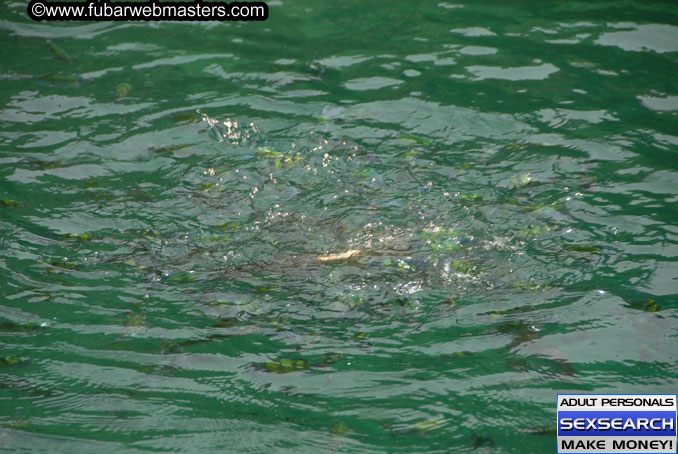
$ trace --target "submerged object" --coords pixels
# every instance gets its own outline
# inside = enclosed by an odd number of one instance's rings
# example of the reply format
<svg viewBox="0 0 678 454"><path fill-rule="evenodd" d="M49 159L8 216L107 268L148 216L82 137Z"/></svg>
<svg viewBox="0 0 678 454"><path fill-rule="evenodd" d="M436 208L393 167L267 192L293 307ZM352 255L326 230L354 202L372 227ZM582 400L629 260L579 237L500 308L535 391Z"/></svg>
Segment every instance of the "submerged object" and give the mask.
<svg viewBox="0 0 678 454"><path fill-rule="evenodd" d="M71 59L65 51L50 40L49 39L46 41L50 50L56 58L64 62L69 62L72 60Z"/></svg>
<svg viewBox="0 0 678 454"><path fill-rule="evenodd" d="M116 86L116 92L115 90L116 98L116 99L125 98L129 94L132 89L132 86L128 83L124 82L126 83L121 83Z"/></svg>
<svg viewBox="0 0 678 454"><path fill-rule="evenodd" d="M317 260L324 262L334 261L347 259L351 257L360 253L361 251L357 249L351 249L342 253L335 254L331 254L326 256L317 256Z"/></svg>
<svg viewBox="0 0 678 454"><path fill-rule="evenodd" d="M77 75L56 74L52 74L46 74L34 77L37 79L50 82L65 83L78 83L83 79Z"/></svg>

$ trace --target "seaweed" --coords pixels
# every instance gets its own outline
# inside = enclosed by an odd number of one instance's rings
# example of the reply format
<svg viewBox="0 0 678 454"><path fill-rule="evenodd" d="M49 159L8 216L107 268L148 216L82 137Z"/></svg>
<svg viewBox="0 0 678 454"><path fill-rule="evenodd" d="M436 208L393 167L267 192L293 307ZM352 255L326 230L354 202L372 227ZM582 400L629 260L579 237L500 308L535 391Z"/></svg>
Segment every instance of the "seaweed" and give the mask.
<svg viewBox="0 0 678 454"><path fill-rule="evenodd" d="M169 117L171 121L175 124L182 124L195 123L199 119L194 110L189 112L181 112L174 114Z"/></svg>
<svg viewBox="0 0 678 454"><path fill-rule="evenodd" d="M300 359L281 358L263 363L261 366L265 371L273 373L282 374L301 371L309 369L310 365L307 361Z"/></svg>
<svg viewBox="0 0 678 454"><path fill-rule="evenodd" d="M45 81L50 82L62 83L67 84L74 84L78 83L83 80L81 76L75 75L70 75L54 73L49 73L51 74L46 74L36 77L36 79Z"/></svg>
<svg viewBox="0 0 678 454"><path fill-rule="evenodd" d="M187 148L191 146L190 144L170 144L172 145L167 145L156 147L152 147L148 148L148 151L158 154L167 154L171 153Z"/></svg>
<svg viewBox="0 0 678 454"><path fill-rule="evenodd" d="M38 331L46 326L43 324L39 324L31 322L27 323L23 323L15 322L7 321L9 322L0 322L0 331L9 332L19 332Z"/></svg>
<svg viewBox="0 0 678 454"><path fill-rule="evenodd" d="M46 42L48 47L52 53L54 57L62 61L67 63L71 61L70 56L62 48L57 45L51 40L47 39Z"/></svg>
<svg viewBox="0 0 678 454"><path fill-rule="evenodd" d="M443 415L438 415L431 418L420 420L414 423L413 427L417 432L422 433L428 432L439 428L443 426L446 420Z"/></svg>
<svg viewBox="0 0 678 454"><path fill-rule="evenodd" d="M116 100L117 99L126 98L131 91L133 87L128 83L121 83L116 86L115 93Z"/></svg>
<svg viewBox="0 0 678 454"><path fill-rule="evenodd" d="M8 199L3 199L1 200L0 201L0 206L12 208L16 208L20 206L19 203L16 202Z"/></svg>
<svg viewBox="0 0 678 454"><path fill-rule="evenodd" d="M14 365L21 364L22 360L18 357L14 356L0 356L0 368Z"/></svg>
<svg viewBox="0 0 678 454"><path fill-rule="evenodd" d="M145 315L140 313L134 312L129 312L126 318L123 322L123 326L129 328L138 328L143 326L145 322Z"/></svg>
<svg viewBox="0 0 678 454"><path fill-rule="evenodd" d="M523 238L534 238L544 236L552 232L552 227L546 225L540 226L542 225L532 225L522 229L518 233L519 236Z"/></svg>
<svg viewBox="0 0 678 454"><path fill-rule="evenodd" d="M432 140L426 137L419 135L406 133L398 135L397 140L404 140L411 141L424 146L430 146L433 142Z"/></svg>
<svg viewBox="0 0 678 454"><path fill-rule="evenodd" d="M330 431L333 435L342 436L346 436L349 430L347 426L342 422L339 422L335 423L331 426Z"/></svg>
<svg viewBox="0 0 678 454"><path fill-rule="evenodd" d="M483 197L475 193L471 194L462 194L455 200L460 203L464 206L469 206L475 203L479 203L484 201Z"/></svg>
<svg viewBox="0 0 678 454"><path fill-rule="evenodd" d="M460 259L459 260L455 260L452 264L454 270L459 273L466 274L473 276L477 276L483 271L478 265L468 260Z"/></svg>
<svg viewBox="0 0 678 454"><path fill-rule="evenodd" d="M583 245L571 244L563 247L564 250L576 252L591 253L597 253L602 251L602 247L597 245Z"/></svg>
<svg viewBox="0 0 678 454"><path fill-rule="evenodd" d="M399 270L408 271L416 271L416 266L413 264L403 259L391 259L389 258L384 260L384 265L389 268L394 268Z"/></svg>
<svg viewBox="0 0 678 454"><path fill-rule="evenodd" d="M631 302L628 306L629 307L647 312L651 312L652 313L660 311L660 305L652 298L648 297L648 298Z"/></svg>
<svg viewBox="0 0 678 454"><path fill-rule="evenodd" d="M79 234L71 233L60 234L59 236L63 238L74 239L75 239L83 241L88 241L92 239L94 234L87 232Z"/></svg>
<svg viewBox="0 0 678 454"><path fill-rule="evenodd" d="M79 267L79 265L75 263L64 262L54 261L49 262L49 263L52 267L57 268L63 270L77 270Z"/></svg>

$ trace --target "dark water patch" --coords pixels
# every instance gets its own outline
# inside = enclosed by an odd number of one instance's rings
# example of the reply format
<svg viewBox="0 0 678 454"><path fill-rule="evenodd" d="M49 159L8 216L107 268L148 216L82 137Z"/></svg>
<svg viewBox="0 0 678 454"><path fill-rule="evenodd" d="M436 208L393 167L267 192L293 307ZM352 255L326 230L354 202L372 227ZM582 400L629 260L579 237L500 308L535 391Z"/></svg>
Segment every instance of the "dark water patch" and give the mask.
<svg viewBox="0 0 678 454"><path fill-rule="evenodd" d="M668 2L618 5L585 2L551 5L441 2L423 6L397 1L385 9L366 4L307 1L292 5L270 3L272 15L266 23L40 24L27 20L24 6L1 4L4 72L0 117L0 298L0 438L11 451L362 452L541 452L552 449L555 393L659 393L675 391L676 223L675 112L676 18Z"/></svg>

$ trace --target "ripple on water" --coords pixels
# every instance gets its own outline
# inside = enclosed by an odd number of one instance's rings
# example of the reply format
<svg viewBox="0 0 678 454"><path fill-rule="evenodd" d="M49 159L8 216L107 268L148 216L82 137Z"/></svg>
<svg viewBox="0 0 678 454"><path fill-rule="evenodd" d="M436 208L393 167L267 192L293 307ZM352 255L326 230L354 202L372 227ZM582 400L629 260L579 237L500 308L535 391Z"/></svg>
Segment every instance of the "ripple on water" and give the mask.
<svg viewBox="0 0 678 454"><path fill-rule="evenodd" d="M364 3L269 3L273 14L266 23L37 24L25 20L25 5L2 4L6 95L0 105L0 298L0 444L11 451L362 452L542 452L553 447L553 396L559 392L643 393L675 391L676 258L678 239L675 204L675 28L662 5L632 5L613 11L578 2L535 9L519 4L422 4L414 11L408 2L393 2L379 11Z"/></svg>

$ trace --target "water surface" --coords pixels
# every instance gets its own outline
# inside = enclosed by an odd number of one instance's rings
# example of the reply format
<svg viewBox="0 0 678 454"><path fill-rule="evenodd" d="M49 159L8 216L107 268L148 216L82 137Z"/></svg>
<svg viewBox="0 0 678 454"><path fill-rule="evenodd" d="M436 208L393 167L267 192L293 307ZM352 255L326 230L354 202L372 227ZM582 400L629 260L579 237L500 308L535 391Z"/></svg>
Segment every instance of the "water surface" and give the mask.
<svg viewBox="0 0 678 454"><path fill-rule="evenodd" d="M28 20L23 2L5 2L1 8L0 214L0 451L19 452L539 453L555 449L555 393L675 393L677 388L678 244L678 15L673 2L418 2L300 1L270 2L270 19L260 23L39 23Z"/></svg>

